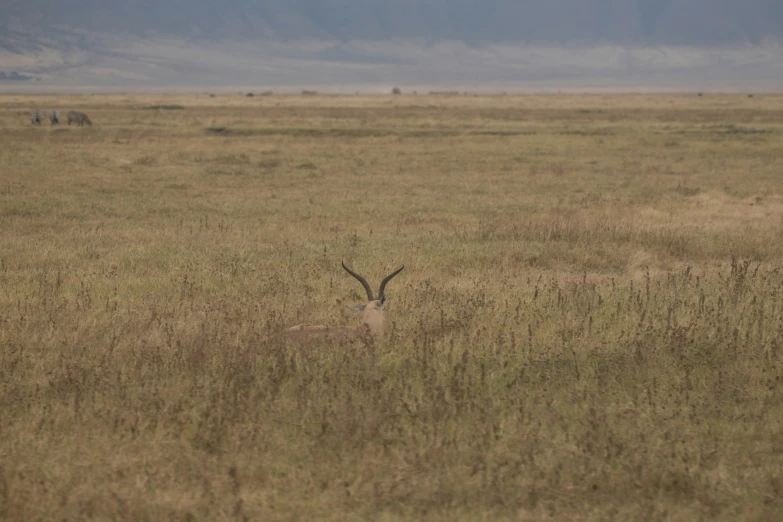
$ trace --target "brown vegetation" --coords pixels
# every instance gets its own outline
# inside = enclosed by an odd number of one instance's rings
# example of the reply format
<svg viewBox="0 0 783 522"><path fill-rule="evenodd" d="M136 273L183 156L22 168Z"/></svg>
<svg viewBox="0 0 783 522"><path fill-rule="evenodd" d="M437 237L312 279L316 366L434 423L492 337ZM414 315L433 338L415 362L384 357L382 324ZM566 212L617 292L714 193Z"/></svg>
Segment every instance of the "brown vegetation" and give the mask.
<svg viewBox="0 0 783 522"><path fill-rule="evenodd" d="M783 97L711 96L267 96L249 100L243 96L0 96L0 518L11 520L480 520L776 520L783 509L783 155ZM281 328L304 320L346 325L355 319L345 306L364 296L338 265L342 257L369 271L374 282L403 262L407 270L389 286L384 336L301 347L281 339ZM75 108L95 114L96 127L32 127L28 116L35 105ZM147 111L143 106L177 104L183 111Z"/></svg>

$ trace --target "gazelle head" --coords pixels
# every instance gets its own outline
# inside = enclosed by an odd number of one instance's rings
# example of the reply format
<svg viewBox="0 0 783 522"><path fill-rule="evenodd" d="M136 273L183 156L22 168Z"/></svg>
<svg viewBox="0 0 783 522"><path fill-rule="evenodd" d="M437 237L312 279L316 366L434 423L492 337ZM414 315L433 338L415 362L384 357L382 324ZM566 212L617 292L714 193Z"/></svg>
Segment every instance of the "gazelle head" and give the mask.
<svg viewBox="0 0 783 522"><path fill-rule="evenodd" d="M367 327L371 335L380 335L383 329L385 296L385 287L390 280L403 270L404 264L383 279L379 287L377 300L374 296L371 287L365 278L350 269L342 261L342 267L362 284L367 294L368 302L364 304L353 305L348 307L353 310L360 311L363 313L362 325Z"/></svg>

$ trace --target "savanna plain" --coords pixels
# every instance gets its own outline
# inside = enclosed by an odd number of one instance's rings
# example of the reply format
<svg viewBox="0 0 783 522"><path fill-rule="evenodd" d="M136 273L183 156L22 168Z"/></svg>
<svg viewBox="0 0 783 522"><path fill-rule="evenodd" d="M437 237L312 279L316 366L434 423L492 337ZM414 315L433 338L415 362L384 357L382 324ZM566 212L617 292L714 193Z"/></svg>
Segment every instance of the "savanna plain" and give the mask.
<svg viewBox="0 0 783 522"><path fill-rule="evenodd" d="M0 96L0 518L8 520L595 520L780 520L783 500L783 95L310 96L170 95L5 95ZM341 269L341 259L375 284L400 264L406 267L386 288L386 329L377 339L291 343L279 335L284 327L302 323L358 325L362 317L346 307L367 300L360 284ZM92 127L30 125L31 109L87 112Z"/></svg>

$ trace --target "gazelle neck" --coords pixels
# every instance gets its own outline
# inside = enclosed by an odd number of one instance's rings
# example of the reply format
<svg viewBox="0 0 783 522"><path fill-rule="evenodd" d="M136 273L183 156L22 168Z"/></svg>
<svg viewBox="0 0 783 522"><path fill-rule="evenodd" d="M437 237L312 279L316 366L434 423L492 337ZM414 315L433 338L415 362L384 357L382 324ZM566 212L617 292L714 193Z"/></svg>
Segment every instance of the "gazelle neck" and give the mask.
<svg viewBox="0 0 783 522"><path fill-rule="evenodd" d="M383 330L384 314L383 305L378 301L371 301L364 307L362 323L367 326L372 335L381 335Z"/></svg>

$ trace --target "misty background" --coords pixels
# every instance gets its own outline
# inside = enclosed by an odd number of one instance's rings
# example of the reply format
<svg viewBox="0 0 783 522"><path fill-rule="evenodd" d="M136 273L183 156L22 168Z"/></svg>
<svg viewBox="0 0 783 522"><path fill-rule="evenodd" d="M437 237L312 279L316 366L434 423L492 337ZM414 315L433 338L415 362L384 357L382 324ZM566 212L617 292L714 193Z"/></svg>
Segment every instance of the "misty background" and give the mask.
<svg viewBox="0 0 783 522"><path fill-rule="evenodd" d="M771 0L284 0L3 0L0 6L0 89L7 91L63 90L226 89L274 89L317 88L327 91L387 92L394 85L404 89L511 90L689 90L780 91L783 84L783 1Z"/></svg>

